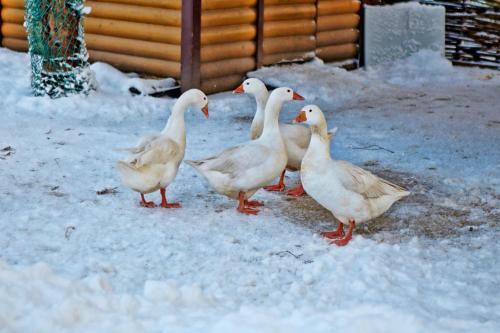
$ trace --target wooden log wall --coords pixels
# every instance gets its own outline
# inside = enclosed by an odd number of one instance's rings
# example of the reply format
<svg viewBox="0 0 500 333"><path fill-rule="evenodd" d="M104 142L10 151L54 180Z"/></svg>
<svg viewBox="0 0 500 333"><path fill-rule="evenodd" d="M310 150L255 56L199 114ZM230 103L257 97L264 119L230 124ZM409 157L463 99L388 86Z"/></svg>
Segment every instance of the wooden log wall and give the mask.
<svg viewBox="0 0 500 333"><path fill-rule="evenodd" d="M282 62L309 59L316 55L326 61L339 61L356 58L358 51L360 1L355 0L125 0L88 0L85 4L93 9L84 21L86 41L91 61L104 61L123 71L130 71L179 79L186 73L180 66L189 67L189 86L199 86L208 93L230 90L240 83L247 72L254 69L259 65L270 65ZM15 50L27 51L26 33L23 26L24 16L24 0L0 0L2 45ZM187 35L183 29L183 3L198 6L197 22L201 21L201 31L190 29L189 34L195 31L197 44L195 48L185 49L181 44ZM181 64L188 57L190 61ZM189 57L186 50L191 50Z"/></svg>
<svg viewBox="0 0 500 333"><path fill-rule="evenodd" d="M84 19L85 38L91 61L101 61L109 63L119 69L125 71L130 71L154 75L179 78L181 53L180 47L181 27L181 16L180 12L181 0L100 0L98 1L86 1L86 6L92 7L91 14ZM2 5L1 15L2 21L1 29L3 37L2 46L21 51L27 51L26 31L23 26L24 18L24 0L0 0Z"/></svg>
<svg viewBox="0 0 500 333"><path fill-rule="evenodd" d="M317 18L316 53L318 57L327 62L336 61L356 60L358 54L358 43L360 35L359 27L360 21L360 13L361 3L357 0L317 0L318 15Z"/></svg>
<svg viewBox="0 0 500 333"><path fill-rule="evenodd" d="M202 4L201 21L201 38L200 63L201 89L207 93L234 89L241 82L248 71L255 69L256 65L255 55L256 49L256 21L257 13L256 8L257 0L203 0Z"/></svg>
<svg viewBox="0 0 500 333"><path fill-rule="evenodd" d="M316 40L315 36L316 28L316 0L264 0L263 48L262 65L269 65L282 62L298 60L305 60L313 58L316 45Z"/></svg>

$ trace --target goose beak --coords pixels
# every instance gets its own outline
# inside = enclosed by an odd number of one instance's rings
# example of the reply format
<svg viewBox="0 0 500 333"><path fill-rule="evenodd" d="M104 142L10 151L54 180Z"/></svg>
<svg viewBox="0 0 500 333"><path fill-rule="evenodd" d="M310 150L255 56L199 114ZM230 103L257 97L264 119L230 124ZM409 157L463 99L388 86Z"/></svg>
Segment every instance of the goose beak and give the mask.
<svg viewBox="0 0 500 333"><path fill-rule="evenodd" d="M242 83L241 85L237 87L237 88L233 90L233 93L238 94L244 93L244 87Z"/></svg>
<svg viewBox="0 0 500 333"><path fill-rule="evenodd" d="M208 102L201 110L207 119L209 117Z"/></svg>
<svg viewBox="0 0 500 333"><path fill-rule="evenodd" d="M301 111L294 120L294 123L299 123L303 122L307 120L306 115L307 114L303 111Z"/></svg>
<svg viewBox="0 0 500 333"><path fill-rule="evenodd" d="M297 93L295 92L293 92L293 100L304 100L304 97L303 97Z"/></svg>

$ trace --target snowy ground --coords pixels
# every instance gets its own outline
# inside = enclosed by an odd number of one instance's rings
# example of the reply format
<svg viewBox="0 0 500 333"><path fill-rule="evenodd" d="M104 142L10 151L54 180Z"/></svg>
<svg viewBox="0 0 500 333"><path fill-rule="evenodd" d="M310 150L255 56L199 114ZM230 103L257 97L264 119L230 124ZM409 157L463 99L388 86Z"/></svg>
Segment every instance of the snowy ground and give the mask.
<svg viewBox="0 0 500 333"><path fill-rule="evenodd" d="M185 164L168 192L170 199L183 202L180 210L140 209L137 195L121 186L113 162L124 155L112 149L132 145L140 134L162 129L174 101L141 96L131 97L124 93L123 80L101 80L102 90L89 96L54 100L30 97L28 56L0 49L0 150L0 168L0 332L334 332L498 332L500 328L500 209L500 73L474 69L454 68L434 54L423 52L406 61L366 71L349 72L319 64L295 65L251 73L274 85L289 84L311 102L319 104L325 111L330 125L340 127L331 151L336 157L350 160L411 189L413 195L399 203L384 216L359 229L353 241L345 248L332 247L315 232L335 226L330 215L308 198L288 199L281 195L259 192L255 197L267 203L258 218L237 215L234 202L215 194L199 176ZM207 122L199 111L187 113L188 135L187 159L202 157L246 139L254 105L250 97L225 94L210 96L210 118ZM283 108L282 121L290 121L302 104L294 102ZM116 187L118 193L97 196L96 191ZM286 183L295 185L298 175L291 174ZM108 68L100 66L100 78L108 76Z"/></svg>

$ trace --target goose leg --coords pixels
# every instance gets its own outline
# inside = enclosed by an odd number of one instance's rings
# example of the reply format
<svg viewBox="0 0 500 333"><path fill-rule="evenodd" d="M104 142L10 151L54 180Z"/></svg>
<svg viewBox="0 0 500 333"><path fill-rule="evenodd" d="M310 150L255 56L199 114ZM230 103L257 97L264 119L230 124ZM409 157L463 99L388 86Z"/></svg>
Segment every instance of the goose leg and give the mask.
<svg viewBox="0 0 500 333"><path fill-rule="evenodd" d="M178 203L167 203L166 193L166 189L164 188L160 188L160 192L162 197L161 207L166 208L180 208L182 204Z"/></svg>
<svg viewBox="0 0 500 333"><path fill-rule="evenodd" d="M333 231L331 231L321 232L320 235L326 238L332 239L340 237L345 235L344 231L343 230L343 223L339 222L339 224L337 230Z"/></svg>
<svg viewBox="0 0 500 333"><path fill-rule="evenodd" d="M275 191L280 192L284 190L285 186L284 181L284 177L286 170L282 170L284 171L282 172L278 184L274 185L265 186L264 189L268 191Z"/></svg>
<svg viewBox="0 0 500 333"><path fill-rule="evenodd" d="M245 200L244 204L248 207L260 207L264 206L264 203L262 201L252 200Z"/></svg>
<svg viewBox="0 0 500 333"><path fill-rule="evenodd" d="M249 207L247 200L245 198L245 193L243 192L239 192L238 198L239 200L239 204L237 208L237 210L241 213L248 215L257 215L259 211L257 209Z"/></svg>
<svg viewBox="0 0 500 333"><path fill-rule="evenodd" d="M141 197L140 206L146 208L152 208L156 207L156 204L154 202L150 201L149 202L145 200L144 194L140 193Z"/></svg>
<svg viewBox="0 0 500 333"><path fill-rule="evenodd" d="M347 245L352 238L352 233L354 229L355 225L355 221L353 220L349 220L349 227L347 232L343 238L338 239L331 242L331 244L335 244L338 246L343 246Z"/></svg>
<svg viewBox="0 0 500 333"><path fill-rule="evenodd" d="M298 197L302 196L305 192L304 188L303 187L302 182L300 185L294 188L287 191L287 195L291 196Z"/></svg>

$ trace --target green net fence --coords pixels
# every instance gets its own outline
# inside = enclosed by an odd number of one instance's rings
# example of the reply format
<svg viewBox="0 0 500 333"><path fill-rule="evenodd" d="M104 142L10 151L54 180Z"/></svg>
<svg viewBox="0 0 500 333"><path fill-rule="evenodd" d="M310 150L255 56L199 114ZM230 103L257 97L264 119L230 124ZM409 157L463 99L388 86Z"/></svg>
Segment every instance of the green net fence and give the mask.
<svg viewBox="0 0 500 333"><path fill-rule="evenodd" d="M83 0L27 0L25 4L26 8L25 26L28 33L28 40L32 71L31 84L34 94L38 96L47 95L53 98L79 93L88 94L96 85L88 61L88 55L84 39L83 24L82 20L86 10L83 4Z"/></svg>

